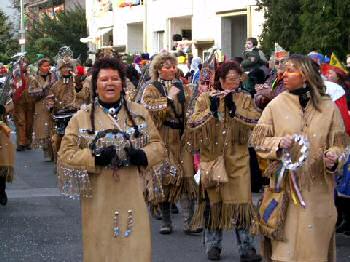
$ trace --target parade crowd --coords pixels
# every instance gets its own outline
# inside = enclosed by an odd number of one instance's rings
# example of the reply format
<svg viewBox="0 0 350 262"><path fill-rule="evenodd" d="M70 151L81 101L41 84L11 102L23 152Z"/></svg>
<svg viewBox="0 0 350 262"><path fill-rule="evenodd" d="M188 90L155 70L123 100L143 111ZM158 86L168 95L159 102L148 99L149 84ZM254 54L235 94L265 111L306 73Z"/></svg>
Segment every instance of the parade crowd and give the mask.
<svg viewBox="0 0 350 262"><path fill-rule="evenodd" d="M62 47L55 58L41 57L30 64L24 53L16 56L10 68L0 65L0 205L7 204L6 184L14 178L15 153L24 154L27 150L42 149L44 161L54 161L58 186L64 196L81 199L84 262L111 261L151 261L152 255L150 219L162 220L160 234L173 234L172 214L181 211L183 218L183 233L189 235L204 234L205 252L209 260L220 260L222 248L223 231L231 230L237 239L240 261L336 262L336 234L350 235L350 172L349 168L350 100L350 55L345 67L333 56L329 59L315 50L306 55L291 54L277 45L269 60L259 48L256 38L248 38L242 57L227 58L214 48L205 60L180 51L163 51L151 57L146 53L133 56L133 62L127 63L125 55L119 54L111 47L98 50L94 63L89 58L83 65L73 54L69 47ZM253 193L260 193L258 203L253 202ZM16 132L16 140L11 139L11 126ZM181 66L177 63L185 57L187 62Z"/></svg>

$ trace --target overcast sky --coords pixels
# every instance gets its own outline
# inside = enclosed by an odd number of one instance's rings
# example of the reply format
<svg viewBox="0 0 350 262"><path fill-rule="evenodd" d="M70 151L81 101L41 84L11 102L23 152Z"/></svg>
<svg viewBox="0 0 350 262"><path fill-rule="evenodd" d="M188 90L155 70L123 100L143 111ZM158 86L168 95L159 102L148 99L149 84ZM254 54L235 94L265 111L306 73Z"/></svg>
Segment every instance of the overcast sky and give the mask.
<svg viewBox="0 0 350 262"><path fill-rule="evenodd" d="M0 8L5 11L6 14L11 17L12 20L15 12L15 10L11 8L10 7L10 2L12 1L8 0L0 0L1 3Z"/></svg>

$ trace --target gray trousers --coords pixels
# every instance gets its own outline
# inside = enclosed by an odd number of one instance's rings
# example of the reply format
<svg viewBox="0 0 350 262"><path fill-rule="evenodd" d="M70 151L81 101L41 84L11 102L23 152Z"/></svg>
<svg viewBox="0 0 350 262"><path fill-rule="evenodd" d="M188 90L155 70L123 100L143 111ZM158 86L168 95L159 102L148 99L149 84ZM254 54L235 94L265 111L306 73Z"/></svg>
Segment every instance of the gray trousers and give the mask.
<svg viewBox="0 0 350 262"><path fill-rule="evenodd" d="M247 231L249 230L241 229L237 230L236 228L235 233L239 247L239 253L240 255L244 255L248 253L248 251L254 249L254 237ZM216 247L222 250L222 245L223 231L221 230L213 230L205 229L205 240L206 254L211 248Z"/></svg>
<svg viewBox="0 0 350 262"><path fill-rule="evenodd" d="M183 195L180 200L181 208L184 224L184 230L186 230L190 229L190 225L194 212L195 201L191 199L189 199L187 195Z"/></svg>

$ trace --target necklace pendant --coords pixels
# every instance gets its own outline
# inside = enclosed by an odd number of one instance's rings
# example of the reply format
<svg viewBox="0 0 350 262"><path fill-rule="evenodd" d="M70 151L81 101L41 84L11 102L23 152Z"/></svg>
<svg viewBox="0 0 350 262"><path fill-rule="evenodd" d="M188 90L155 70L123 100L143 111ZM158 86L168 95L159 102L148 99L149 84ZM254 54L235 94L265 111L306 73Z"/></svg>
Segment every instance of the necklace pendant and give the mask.
<svg viewBox="0 0 350 262"><path fill-rule="evenodd" d="M117 110L113 107L112 107L108 109L108 113L112 115L114 116L112 117L115 117L116 111Z"/></svg>

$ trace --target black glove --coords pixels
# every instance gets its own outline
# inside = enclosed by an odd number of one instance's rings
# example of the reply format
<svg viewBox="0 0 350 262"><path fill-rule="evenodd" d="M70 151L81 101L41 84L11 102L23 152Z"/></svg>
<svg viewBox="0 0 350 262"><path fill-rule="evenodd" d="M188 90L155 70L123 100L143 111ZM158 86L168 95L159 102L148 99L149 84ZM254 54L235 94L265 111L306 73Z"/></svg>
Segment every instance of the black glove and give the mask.
<svg viewBox="0 0 350 262"><path fill-rule="evenodd" d="M126 151L130 164L136 166L148 166L148 162L147 157L145 153L142 149L128 148L124 148L125 152Z"/></svg>
<svg viewBox="0 0 350 262"><path fill-rule="evenodd" d="M0 116L4 115L6 113L6 109L5 106L4 106L0 104Z"/></svg>
<svg viewBox="0 0 350 262"><path fill-rule="evenodd" d="M217 97L209 97L210 101L210 111L214 114L212 115L216 118L218 118L218 112L219 104L220 102L219 97L215 96Z"/></svg>
<svg viewBox="0 0 350 262"><path fill-rule="evenodd" d="M226 95L224 99L224 103L227 108L229 112L229 115L232 119L235 116L236 106L233 100L233 96L232 93L230 93Z"/></svg>
<svg viewBox="0 0 350 262"><path fill-rule="evenodd" d="M112 145L102 149L99 153L99 155L96 155L95 158L95 165L102 166L106 166L112 163L112 160L116 157L116 153L115 146Z"/></svg>

